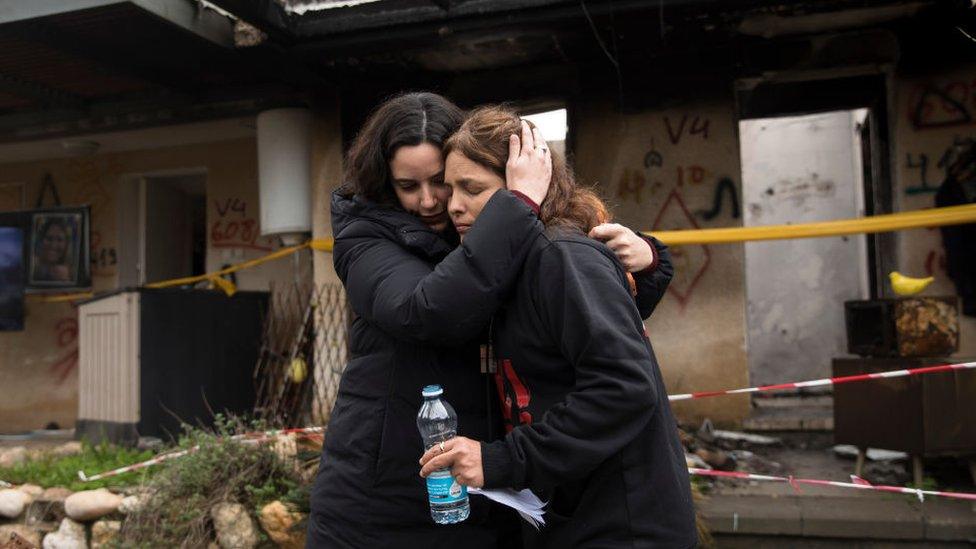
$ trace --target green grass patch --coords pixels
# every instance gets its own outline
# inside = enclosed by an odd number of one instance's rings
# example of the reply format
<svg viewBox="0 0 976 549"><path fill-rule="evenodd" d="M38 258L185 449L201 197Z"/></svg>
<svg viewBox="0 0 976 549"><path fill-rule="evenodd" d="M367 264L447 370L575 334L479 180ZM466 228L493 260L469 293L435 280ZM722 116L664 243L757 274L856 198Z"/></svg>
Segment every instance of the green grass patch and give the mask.
<svg viewBox="0 0 976 549"><path fill-rule="evenodd" d="M8 468L0 468L0 479L16 484L31 483L45 488L59 486L76 491L108 487L130 486L140 484L147 476L152 474L152 467L96 481L88 482L81 481L77 474L79 470L84 471L89 476L146 460L153 456L152 451L141 451L103 443L95 446L83 442L81 453L75 455L57 456L46 454Z"/></svg>

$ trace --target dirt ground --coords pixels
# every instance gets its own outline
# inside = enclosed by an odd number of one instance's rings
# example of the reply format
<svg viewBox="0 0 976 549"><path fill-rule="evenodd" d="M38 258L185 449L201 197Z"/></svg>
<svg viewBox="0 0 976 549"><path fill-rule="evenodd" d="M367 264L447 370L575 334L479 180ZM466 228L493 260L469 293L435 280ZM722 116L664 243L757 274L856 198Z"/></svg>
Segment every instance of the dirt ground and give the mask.
<svg viewBox="0 0 976 549"><path fill-rule="evenodd" d="M763 474L843 481L848 481L854 472L855 462L853 457L840 456L833 449L833 434L828 432L772 432L763 434L781 440L780 445L760 446L744 443L731 444L728 451L736 460L736 470ZM976 492L967 459L938 458L925 460L925 488L957 491ZM905 486L912 481L910 459L891 461L867 461L861 476L873 484ZM795 493L793 488L787 484L731 479L714 479L706 482L714 492L724 494L783 495ZM800 489L811 494L836 495L843 489L838 488L803 485ZM867 497L878 497L869 491L845 490L850 496Z"/></svg>

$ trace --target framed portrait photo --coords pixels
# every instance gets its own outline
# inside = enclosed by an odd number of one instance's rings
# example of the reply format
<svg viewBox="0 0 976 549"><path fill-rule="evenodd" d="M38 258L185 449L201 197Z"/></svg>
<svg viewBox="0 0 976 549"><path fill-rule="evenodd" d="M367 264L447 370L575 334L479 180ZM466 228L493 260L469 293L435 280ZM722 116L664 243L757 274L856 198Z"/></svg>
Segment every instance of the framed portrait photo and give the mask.
<svg viewBox="0 0 976 549"><path fill-rule="evenodd" d="M27 281L29 290L68 290L89 288L91 284L91 278L89 256L89 211L87 207L81 208L61 208L49 210L35 210L30 213L29 229L30 234L29 260Z"/></svg>

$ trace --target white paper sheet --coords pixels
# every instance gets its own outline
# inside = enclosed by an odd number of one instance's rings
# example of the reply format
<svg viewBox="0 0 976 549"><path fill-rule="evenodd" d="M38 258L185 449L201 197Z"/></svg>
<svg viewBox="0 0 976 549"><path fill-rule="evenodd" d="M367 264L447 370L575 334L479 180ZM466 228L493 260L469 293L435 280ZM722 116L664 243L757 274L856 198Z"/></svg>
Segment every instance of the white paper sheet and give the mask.
<svg viewBox="0 0 976 549"><path fill-rule="evenodd" d="M491 500L514 509L529 523L537 529L545 523L543 516L545 503L540 500L531 490L525 489L518 491L509 488L499 489L481 489L468 487L468 493L484 496Z"/></svg>

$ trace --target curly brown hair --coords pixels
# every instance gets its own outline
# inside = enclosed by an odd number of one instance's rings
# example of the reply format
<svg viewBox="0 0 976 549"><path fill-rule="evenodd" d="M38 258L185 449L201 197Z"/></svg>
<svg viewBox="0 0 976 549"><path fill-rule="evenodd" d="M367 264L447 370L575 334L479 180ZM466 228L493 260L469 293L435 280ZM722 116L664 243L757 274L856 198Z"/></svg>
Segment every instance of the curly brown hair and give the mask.
<svg viewBox="0 0 976 549"><path fill-rule="evenodd" d="M489 105L472 110L458 130L444 144L444 156L457 152L505 179L505 169L509 153L509 135L521 135L521 118L509 106ZM541 205L540 219L548 227L558 227L578 230L584 234L597 225L610 221L611 215L605 204L591 189L578 185L572 172L561 155L552 152L552 179L548 193Z"/></svg>

